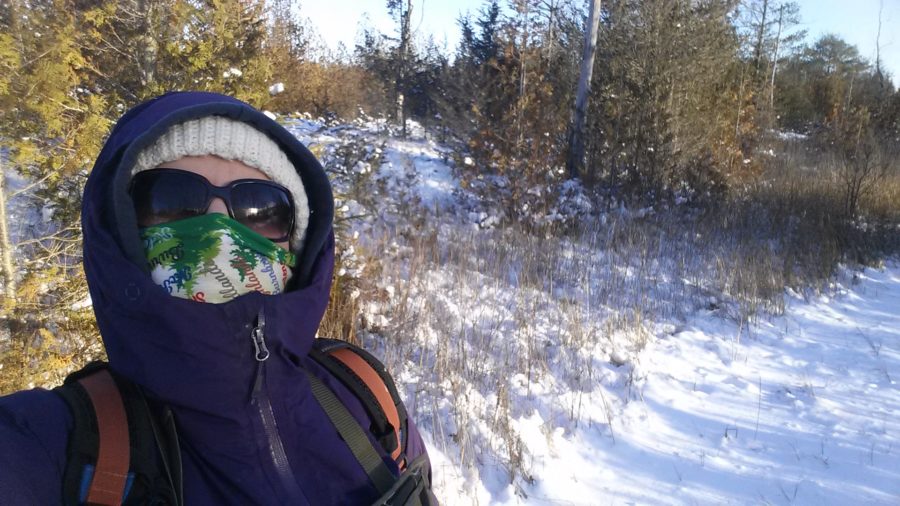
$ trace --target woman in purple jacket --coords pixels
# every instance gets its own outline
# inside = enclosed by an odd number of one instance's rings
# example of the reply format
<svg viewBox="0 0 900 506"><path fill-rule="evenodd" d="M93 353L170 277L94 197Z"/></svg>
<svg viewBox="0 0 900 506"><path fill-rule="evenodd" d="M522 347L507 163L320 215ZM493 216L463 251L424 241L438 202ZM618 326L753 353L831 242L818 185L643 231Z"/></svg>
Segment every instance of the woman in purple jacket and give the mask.
<svg viewBox="0 0 900 506"><path fill-rule="evenodd" d="M168 407L174 415L180 449L184 504L369 504L381 495L312 393L310 380L320 379L364 428L371 423L360 400L309 356L329 298L334 255L333 196L325 172L310 151L280 125L241 101L214 93L169 93L137 106L119 120L99 156L86 185L83 202L84 264L95 313L113 372L139 386L152 401ZM62 487L74 418L67 404L53 391L35 389L0 398L0 504L59 504L64 502ZM410 419L406 457L410 461L426 452L420 436ZM381 450L383 461L395 476L400 474L397 462Z"/></svg>

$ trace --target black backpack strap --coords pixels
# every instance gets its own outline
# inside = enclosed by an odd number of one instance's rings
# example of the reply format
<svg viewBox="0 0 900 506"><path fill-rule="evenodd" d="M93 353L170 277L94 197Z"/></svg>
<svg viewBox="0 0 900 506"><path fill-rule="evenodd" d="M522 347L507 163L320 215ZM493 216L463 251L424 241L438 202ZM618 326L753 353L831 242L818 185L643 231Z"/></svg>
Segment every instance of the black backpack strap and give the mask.
<svg viewBox="0 0 900 506"><path fill-rule="evenodd" d="M164 492L170 499L172 505L179 506L184 505L183 492L183 478L180 446L173 413L169 407L150 402L141 391L140 400L147 415L153 435L155 446L162 463L162 476L157 478Z"/></svg>
<svg viewBox="0 0 900 506"><path fill-rule="evenodd" d="M382 459L356 420L348 411L332 391L320 380L311 373L307 372L313 394L334 425L338 432L369 477L379 494L385 494L391 489L396 479Z"/></svg>
<svg viewBox="0 0 900 506"><path fill-rule="evenodd" d="M104 362L94 362L68 377L63 385L54 389L65 401L72 412L74 425L69 435L63 482L63 500L65 505L78 505L93 502L132 505L152 503L182 505L180 455L177 449L177 435L171 413L164 409L153 409L138 386L112 372ZM98 462L103 446L110 447L109 431L100 432L101 425L112 426L121 433L123 424L129 456L123 489L117 502L111 496L99 501L92 488L97 469L102 467ZM112 418L96 405L84 385L103 377L116 395L106 392L104 396L120 397L126 420ZM157 416L155 412L163 412L163 417Z"/></svg>
<svg viewBox="0 0 900 506"><path fill-rule="evenodd" d="M430 462L425 452L411 462L408 467L391 488L376 501L372 506L438 506L439 502L431 490L430 479Z"/></svg>
<svg viewBox="0 0 900 506"><path fill-rule="evenodd" d="M399 395L392 377L381 362L368 352L359 347L344 341L325 338L317 338L309 356L327 370L355 395L364 407L372 423L369 429L386 453L392 456L402 471L406 466L406 453L408 438L408 413ZM362 360L362 364L358 361L349 360L358 357ZM379 390L381 395L375 393Z"/></svg>

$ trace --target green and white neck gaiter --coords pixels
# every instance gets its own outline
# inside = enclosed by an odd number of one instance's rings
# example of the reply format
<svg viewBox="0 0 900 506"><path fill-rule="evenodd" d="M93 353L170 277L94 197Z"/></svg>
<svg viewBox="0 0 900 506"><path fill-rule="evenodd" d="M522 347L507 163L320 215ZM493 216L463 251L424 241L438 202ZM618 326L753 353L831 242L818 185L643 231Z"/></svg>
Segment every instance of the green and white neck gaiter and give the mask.
<svg viewBox="0 0 900 506"><path fill-rule="evenodd" d="M153 280L174 296L201 302L222 303L244 294L256 291L266 294L282 293L292 274L291 268L296 264L294 255L242 224L223 214L211 213L140 229Z"/></svg>

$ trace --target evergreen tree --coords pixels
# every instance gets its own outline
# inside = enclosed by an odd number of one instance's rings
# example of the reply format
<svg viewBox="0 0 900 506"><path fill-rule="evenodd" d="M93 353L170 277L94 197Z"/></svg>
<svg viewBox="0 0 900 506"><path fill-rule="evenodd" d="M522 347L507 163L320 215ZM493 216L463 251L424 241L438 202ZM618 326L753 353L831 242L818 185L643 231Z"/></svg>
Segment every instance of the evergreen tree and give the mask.
<svg viewBox="0 0 900 506"><path fill-rule="evenodd" d="M727 174L735 174L741 169L743 142L755 120L745 114L746 92L741 91L737 33L730 20L736 3L728 0L704 2L612 0L604 3L606 12L601 29L596 73L598 84L593 99L599 110L591 124L588 165L594 168L594 179L614 193L654 200L672 192L685 190L692 195L700 195L713 190Z"/></svg>
<svg viewBox="0 0 900 506"><path fill-rule="evenodd" d="M166 14L168 24L173 27L160 42L157 53L154 85L147 90L151 96L168 90L189 89L220 92L230 94L259 107L268 99L267 91L271 78L271 62L263 56L266 33L265 4L262 0L177 0Z"/></svg>
<svg viewBox="0 0 900 506"><path fill-rule="evenodd" d="M19 232L28 239L15 245L15 275L21 276L14 296L6 299L3 323L15 340L0 358L3 364L21 373L14 377L4 377L0 389L6 391L24 387L39 380L54 382L72 366L71 358L82 353L85 360L97 356L99 350L93 325L85 312L71 309L72 304L87 296L80 264L80 228L78 224L81 192L89 166L110 126L108 99L91 91L94 78L103 71L96 68L90 58L97 42L84 27L91 22L71 2L63 0L7 2L0 33L9 34L0 39L5 70L9 71L0 87L1 114L0 139L8 154L3 171L14 170L31 182L24 194L37 214L53 218L51 225ZM10 244L4 244L4 253L9 253Z"/></svg>

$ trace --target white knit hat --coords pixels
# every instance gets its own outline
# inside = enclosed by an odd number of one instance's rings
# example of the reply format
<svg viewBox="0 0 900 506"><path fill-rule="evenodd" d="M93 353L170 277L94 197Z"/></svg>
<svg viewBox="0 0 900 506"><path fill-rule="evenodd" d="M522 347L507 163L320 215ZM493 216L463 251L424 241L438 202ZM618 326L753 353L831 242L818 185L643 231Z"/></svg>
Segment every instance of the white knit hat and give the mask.
<svg viewBox="0 0 900 506"><path fill-rule="evenodd" d="M173 125L151 145L141 151L132 170L132 177L139 172L152 169L162 164L174 161L186 156L214 155L225 159L239 161L264 173L273 181L287 188L293 199L295 207L295 224L290 240L291 249L296 252L300 251L309 221L309 210L308 199L301 179L295 167L275 142L265 134L246 123L221 116L208 116Z"/></svg>

